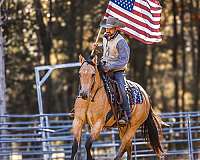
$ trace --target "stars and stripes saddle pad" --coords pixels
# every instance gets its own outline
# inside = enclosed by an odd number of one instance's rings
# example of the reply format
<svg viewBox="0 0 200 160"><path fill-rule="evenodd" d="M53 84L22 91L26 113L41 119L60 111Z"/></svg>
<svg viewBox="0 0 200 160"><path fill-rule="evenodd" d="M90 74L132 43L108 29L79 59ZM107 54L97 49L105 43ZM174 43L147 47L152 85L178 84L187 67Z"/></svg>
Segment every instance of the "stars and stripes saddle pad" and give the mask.
<svg viewBox="0 0 200 160"><path fill-rule="evenodd" d="M126 87L127 95L129 96L130 108L132 110L133 110L136 104L142 104L143 102L143 97L142 92L139 87L139 84L136 83L129 80L126 80ZM108 113L106 117L106 123L110 120L113 115L112 108ZM114 91L118 94L117 95L121 94L119 90L119 87L114 88L117 89ZM120 115L121 112L121 109L116 106L115 105L115 109L120 109L117 111ZM117 83L114 83L112 82L113 85L117 85ZM110 126L114 126L117 124L115 123L113 123L113 125ZM119 114L118 116L120 116Z"/></svg>
<svg viewBox="0 0 200 160"><path fill-rule="evenodd" d="M131 105L142 104L143 102L143 98L141 90L139 88L138 84L129 80L126 80L127 86L127 90L129 97L130 105L133 106Z"/></svg>

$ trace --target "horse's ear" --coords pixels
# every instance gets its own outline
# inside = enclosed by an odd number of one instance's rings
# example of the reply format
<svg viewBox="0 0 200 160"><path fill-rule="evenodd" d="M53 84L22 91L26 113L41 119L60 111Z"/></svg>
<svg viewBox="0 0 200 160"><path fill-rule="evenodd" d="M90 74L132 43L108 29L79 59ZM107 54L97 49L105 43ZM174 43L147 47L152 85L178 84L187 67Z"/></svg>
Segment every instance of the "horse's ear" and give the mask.
<svg viewBox="0 0 200 160"><path fill-rule="evenodd" d="M98 58L96 54L92 60L92 61L96 66Z"/></svg>
<svg viewBox="0 0 200 160"><path fill-rule="evenodd" d="M85 60L85 59L80 53L79 58L79 62L82 64Z"/></svg>

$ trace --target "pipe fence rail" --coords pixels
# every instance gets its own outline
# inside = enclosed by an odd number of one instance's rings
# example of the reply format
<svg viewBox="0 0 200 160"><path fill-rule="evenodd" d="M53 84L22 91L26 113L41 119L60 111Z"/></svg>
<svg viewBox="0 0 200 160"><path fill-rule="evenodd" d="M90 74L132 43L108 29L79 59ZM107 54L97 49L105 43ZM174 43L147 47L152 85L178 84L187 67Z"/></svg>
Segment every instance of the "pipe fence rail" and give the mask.
<svg viewBox="0 0 200 160"><path fill-rule="evenodd" d="M17 160L52 160L57 159L62 160L70 159L71 148L73 139L71 132L72 118L70 114L60 114L16 115L7 115L1 116L0 131L0 159ZM162 119L171 126L162 129L164 133L162 143L166 152L163 159L176 160L200 160L200 112L185 112L183 113L166 113L161 115ZM114 129L105 130L101 133L100 138L94 143L92 152L96 159L101 160L106 160L113 159L119 146L120 142L117 128L112 128ZM137 132L136 136L133 140L133 159L138 160L152 159L156 159L156 156L144 141L140 128ZM81 149L79 153L83 160L86 159L84 144L89 135L88 130L89 130L87 125L84 129L81 144Z"/></svg>

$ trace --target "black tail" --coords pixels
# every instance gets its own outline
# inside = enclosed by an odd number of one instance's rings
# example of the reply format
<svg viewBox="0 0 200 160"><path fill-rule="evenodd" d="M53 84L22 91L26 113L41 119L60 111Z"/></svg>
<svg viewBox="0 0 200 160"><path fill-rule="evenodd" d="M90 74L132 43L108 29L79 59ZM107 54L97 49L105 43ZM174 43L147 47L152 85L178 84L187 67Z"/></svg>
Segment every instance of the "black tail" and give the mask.
<svg viewBox="0 0 200 160"><path fill-rule="evenodd" d="M163 149L161 144L160 139L162 135L161 124L162 120L161 122L158 117L154 114L152 108L150 108L149 114L147 119L146 120L143 124L142 126L143 132L144 138L145 136L145 141L150 142L150 144L152 148L157 155L159 155L163 153Z"/></svg>

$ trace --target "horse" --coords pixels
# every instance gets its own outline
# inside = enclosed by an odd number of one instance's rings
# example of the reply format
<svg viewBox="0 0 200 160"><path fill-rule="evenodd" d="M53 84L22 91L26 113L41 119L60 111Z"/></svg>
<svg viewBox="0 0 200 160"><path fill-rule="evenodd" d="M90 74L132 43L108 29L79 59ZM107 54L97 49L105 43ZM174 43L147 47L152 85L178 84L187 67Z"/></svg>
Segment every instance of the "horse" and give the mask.
<svg viewBox="0 0 200 160"><path fill-rule="evenodd" d="M93 159L92 155L90 151L93 142L99 137L100 133L103 129L107 127L111 127L116 121L113 117L108 121L106 121L106 116L111 109L111 106L107 97L103 82L100 76L97 66L98 59L96 55L92 58L90 63L82 56L80 54L79 59L81 66L79 70L80 88L79 95L76 99L74 105L74 118L72 126L72 130L74 137L72 148L71 159L72 160L76 159L78 155L77 152L80 144L81 138L82 130L85 124L88 123L90 127L90 133L89 137L86 141L85 146L87 154L87 160L91 160ZM142 104L136 104L133 108L131 114L131 118L128 124L124 126L119 128L119 135L121 142L119 149L116 156L113 160L120 160L125 152L127 152L127 159L131 160L132 154L132 140L135 134L137 129L141 126L143 127L145 140L149 141L151 146L155 153L159 156L163 154L163 149L160 141L162 132L161 128L164 123L159 116L154 113L149 97L145 90L138 84L137 85L142 93L143 100Z"/></svg>

